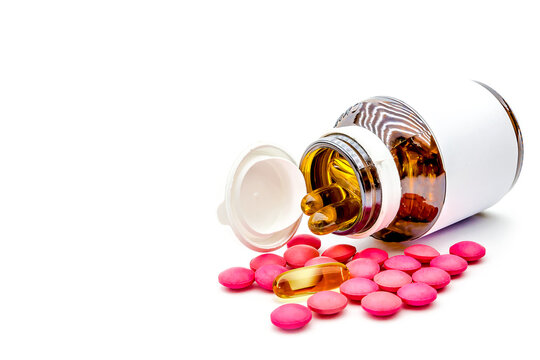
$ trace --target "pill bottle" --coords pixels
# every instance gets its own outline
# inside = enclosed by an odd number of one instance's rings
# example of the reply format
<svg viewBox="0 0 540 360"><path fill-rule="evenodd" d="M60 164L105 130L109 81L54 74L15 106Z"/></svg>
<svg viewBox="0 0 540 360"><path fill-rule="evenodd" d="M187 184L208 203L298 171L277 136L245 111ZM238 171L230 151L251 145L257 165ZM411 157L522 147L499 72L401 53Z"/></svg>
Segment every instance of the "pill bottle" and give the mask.
<svg viewBox="0 0 540 360"><path fill-rule="evenodd" d="M238 158L228 178L224 201L217 210L220 221L231 226L237 237L247 246L258 251L272 251L284 245L295 233L305 213L309 217L308 224L313 233L321 235L329 233L357 238L370 236L385 241L400 241L413 240L457 222L492 206L510 190L519 177L523 159L523 141L518 123L508 104L495 90L484 84L472 81L460 81L421 86L367 99L347 109L338 119L333 127L308 146L297 167L291 156L276 146L265 144L253 146Z"/></svg>

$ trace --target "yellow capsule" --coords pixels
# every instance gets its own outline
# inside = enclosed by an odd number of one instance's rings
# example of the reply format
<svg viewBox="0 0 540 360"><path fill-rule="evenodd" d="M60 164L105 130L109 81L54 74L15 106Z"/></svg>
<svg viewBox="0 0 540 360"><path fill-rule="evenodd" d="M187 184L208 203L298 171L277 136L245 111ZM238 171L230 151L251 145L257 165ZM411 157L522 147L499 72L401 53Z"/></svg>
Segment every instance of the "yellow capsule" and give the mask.
<svg viewBox="0 0 540 360"><path fill-rule="evenodd" d="M337 203L343 200L347 197L347 192L341 187L333 184L328 186L322 187L313 191L309 193L302 199L301 206L303 213L309 216L326 206L330 204Z"/></svg>
<svg viewBox="0 0 540 360"><path fill-rule="evenodd" d="M350 277L349 272L346 266L340 263L327 263L294 269L281 274L274 280L273 287L273 291L278 297L285 298L289 298L312 294L321 291L334 289L338 287Z"/></svg>
<svg viewBox="0 0 540 360"><path fill-rule="evenodd" d="M340 230L344 230L355 222L360 213L360 207L361 205L359 199L353 198L349 198L338 203L326 206L312 215L311 216L308 222L309 229L314 233L318 235L328 234Z"/></svg>
<svg viewBox="0 0 540 360"><path fill-rule="evenodd" d="M329 175L332 181L339 186L345 190L353 195L360 196L360 187L357 179L356 174L353 169L349 162L338 153L335 153L328 169Z"/></svg>

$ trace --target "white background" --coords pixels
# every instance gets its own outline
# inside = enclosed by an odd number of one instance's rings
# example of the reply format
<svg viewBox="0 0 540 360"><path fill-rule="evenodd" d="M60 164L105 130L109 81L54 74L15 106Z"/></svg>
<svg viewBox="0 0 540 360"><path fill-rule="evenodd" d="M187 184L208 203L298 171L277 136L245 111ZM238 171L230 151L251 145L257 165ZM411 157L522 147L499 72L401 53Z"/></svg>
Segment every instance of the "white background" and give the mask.
<svg viewBox="0 0 540 360"><path fill-rule="evenodd" d="M538 358L539 287L538 188L538 157L540 58L538 8L518 1L461 2L409 1L331 2L253 1L87 1L5 1L0 4L0 359L186 359L196 358L255 359L322 358L325 354L347 358ZM387 82L409 78L441 76L481 80L499 91L515 110L525 138L525 163L520 181L504 199L483 214L421 240L445 252L454 241L474 240L486 245L487 257L451 284L427 310L404 310L389 320L372 319L357 305L350 305L340 316L330 319L315 317L305 330L289 333L274 328L268 317L280 303L276 297L255 287L236 294L218 285L217 273L231 266L246 266L256 254L241 245L229 228L219 225L214 212L222 197L227 173L237 154L254 141L279 143L298 159L307 145L325 131L347 107L369 96L384 95ZM361 247L376 245L397 254L406 244L387 245L368 239L353 241L331 236L323 237L323 249L342 241Z"/></svg>

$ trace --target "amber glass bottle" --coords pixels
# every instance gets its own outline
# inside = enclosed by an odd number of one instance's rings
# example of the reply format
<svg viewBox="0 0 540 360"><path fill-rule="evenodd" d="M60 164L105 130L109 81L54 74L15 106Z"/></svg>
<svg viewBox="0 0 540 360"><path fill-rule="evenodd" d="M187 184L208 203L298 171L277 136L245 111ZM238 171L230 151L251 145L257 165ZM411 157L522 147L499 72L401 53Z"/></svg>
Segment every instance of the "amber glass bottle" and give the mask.
<svg viewBox="0 0 540 360"><path fill-rule="evenodd" d="M435 96L410 96L428 116L424 117L406 102L390 97L374 97L354 105L339 117L333 130L310 145L303 156L300 167L305 179L308 193L302 202L302 211L309 216L309 227L316 234L334 233L339 235L360 236L370 235L384 241L401 241L413 239L462 219L490 206L506 193L518 177L523 157L523 144L518 124L507 103L492 89L479 83L471 82L452 90L445 89ZM354 180L344 184L343 177L335 173L354 174ZM449 95L449 90L461 95L458 102ZM345 204L356 204L356 208L348 206L343 210ZM395 164L393 170L388 162Z"/></svg>

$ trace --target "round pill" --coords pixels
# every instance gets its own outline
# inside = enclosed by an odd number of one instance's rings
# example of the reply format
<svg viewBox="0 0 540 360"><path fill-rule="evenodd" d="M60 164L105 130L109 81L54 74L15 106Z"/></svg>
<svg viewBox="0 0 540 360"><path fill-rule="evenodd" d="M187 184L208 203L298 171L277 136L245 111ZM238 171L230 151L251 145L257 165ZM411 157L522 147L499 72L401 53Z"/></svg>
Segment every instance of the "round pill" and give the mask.
<svg viewBox="0 0 540 360"><path fill-rule="evenodd" d="M321 248L321 240L317 237L312 235L306 234L298 234L300 235L296 235L287 242L287 248L289 248L293 246L302 244L311 246L317 249Z"/></svg>
<svg viewBox="0 0 540 360"><path fill-rule="evenodd" d="M285 267L280 265L272 264L267 264L269 265L264 265L255 271L255 280L260 287L264 289L272 291L273 289L273 283L276 277L282 273L289 270Z"/></svg>
<svg viewBox="0 0 540 360"><path fill-rule="evenodd" d="M340 292L348 298L352 300L360 300L368 294L379 290L379 287L374 281L364 278L359 277L350 279L341 284L340 288Z"/></svg>
<svg viewBox="0 0 540 360"><path fill-rule="evenodd" d="M358 258L369 258L375 261L380 265L383 264L386 259L388 259L388 254L386 251L376 248L366 248L354 255L353 260L357 259Z"/></svg>
<svg viewBox="0 0 540 360"><path fill-rule="evenodd" d="M299 244L301 245L296 245L289 248L285 251L284 256L287 263L290 267L295 268L303 267L308 260L319 256L318 250L311 246L307 245Z"/></svg>
<svg viewBox="0 0 540 360"><path fill-rule="evenodd" d="M335 314L343 310L347 306L348 302L346 297L340 293L333 291L321 291L311 296L307 301L308 306L313 312L324 315L330 315Z"/></svg>
<svg viewBox="0 0 540 360"><path fill-rule="evenodd" d="M286 263L285 259L281 256L275 254L269 253L267 254L262 254L254 258L250 261L250 268L254 271L255 271L262 266L272 264L284 266L286 265Z"/></svg>
<svg viewBox="0 0 540 360"><path fill-rule="evenodd" d="M233 267L224 271L219 274L218 279L219 283L228 288L233 289L240 289L245 288L249 286L253 283L254 279L254 272L250 269L245 268L241 267Z"/></svg>
<svg viewBox="0 0 540 360"><path fill-rule="evenodd" d="M437 291L432 287L424 283L412 283L404 286L400 288L397 292L397 294L402 300L405 304L413 306L424 306L429 304L434 301L437 297Z"/></svg>
<svg viewBox="0 0 540 360"><path fill-rule="evenodd" d="M291 330L301 328L305 326L312 318L312 314L311 310L304 306L299 304L290 303L281 306L275 309L271 314L271 322L276 326L282 329Z"/></svg>
<svg viewBox="0 0 540 360"><path fill-rule="evenodd" d="M404 254L413 258L417 260L422 263L429 263L434 257L441 255L437 250L430 246L422 244L418 244L407 247L404 251Z"/></svg>
<svg viewBox="0 0 540 360"><path fill-rule="evenodd" d="M329 257L323 256L319 256L308 260L304 265L304 266L308 266L321 264L328 263L332 263L339 262Z"/></svg>
<svg viewBox="0 0 540 360"><path fill-rule="evenodd" d="M330 247L323 252L322 255L333 258L339 262L345 262L349 259L355 254L356 250L354 246L346 244L339 244Z"/></svg>
<svg viewBox="0 0 540 360"><path fill-rule="evenodd" d="M421 263L417 260L409 256L405 255L397 255L389 258L384 262L384 268L388 270L398 270L403 271L409 274L411 274L422 267Z"/></svg>
<svg viewBox="0 0 540 360"><path fill-rule="evenodd" d="M399 270L385 270L375 275L373 281L381 288L379 289L392 292L396 292L399 288L412 282L411 276L404 272Z"/></svg>
<svg viewBox="0 0 540 360"><path fill-rule="evenodd" d="M412 276L413 281L417 283L424 283L431 286L435 289L440 289L444 287L450 283L451 279L450 275L445 271L439 268L435 267L425 267L416 271Z"/></svg>
<svg viewBox="0 0 540 360"><path fill-rule="evenodd" d="M446 255L441 255L431 260L430 265L432 267L436 267L446 271L449 275L456 275L460 274L466 270L468 265L466 260L458 256L450 254L444 254Z"/></svg>
<svg viewBox="0 0 540 360"><path fill-rule="evenodd" d="M377 291L369 294L362 299L361 304L362 308L369 313L375 316L387 316L392 315L398 312L402 305L402 300L396 295L392 293L383 291Z"/></svg>
<svg viewBox="0 0 540 360"><path fill-rule="evenodd" d="M364 278L371 279L380 271L380 266L374 260L366 258L358 258L360 259L353 260L347 263L346 265L349 270L351 277L360 277Z"/></svg>
<svg viewBox="0 0 540 360"><path fill-rule="evenodd" d="M471 241L461 241L451 246L449 252L454 255L459 256L469 262L475 261L485 256L486 250L483 246L475 242Z"/></svg>

